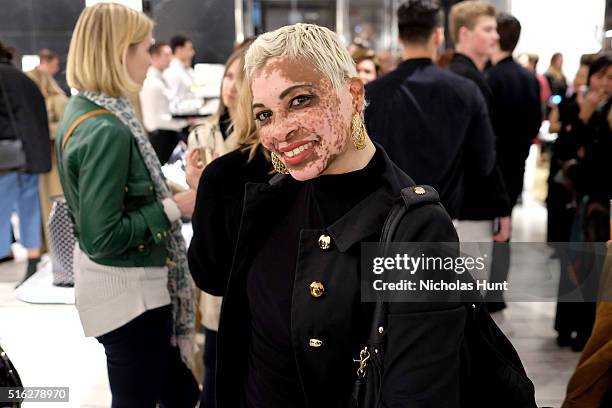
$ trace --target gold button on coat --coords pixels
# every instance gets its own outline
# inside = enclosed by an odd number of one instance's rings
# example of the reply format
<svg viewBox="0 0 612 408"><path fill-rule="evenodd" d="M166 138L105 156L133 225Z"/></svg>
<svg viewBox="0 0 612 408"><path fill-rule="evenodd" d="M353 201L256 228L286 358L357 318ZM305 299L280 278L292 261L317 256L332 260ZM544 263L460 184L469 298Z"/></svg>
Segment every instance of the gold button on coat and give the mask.
<svg viewBox="0 0 612 408"><path fill-rule="evenodd" d="M310 284L310 293L312 297L317 298L321 297L323 294L325 290L324 285L319 281L315 281Z"/></svg>
<svg viewBox="0 0 612 408"><path fill-rule="evenodd" d="M313 338L309 340L309 346L313 348L318 348L322 346L323 344L324 343L320 340L315 338Z"/></svg>
<svg viewBox="0 0 612 408"><path fill-rule="evenodd" d="M157 240L161 240L163 236L162 237L162 233L158 232L156 235Z"/></svg>
<svg viewBox="0 0 612 408"><path fill-rule="evenodd" d="M142 252L140 253L144 252L145 248L145 245L143 244L139 244L137 248L139 252Z"/></svg>
<svg viewBox="0 0 612 408"><path fill-rule="evenodd" d="M319 237L318 242L319 247L323 250L328 250L331 246L331 237L328 235L324 234Z"/></svg>
<svg viewBox="0 0 612 408"><path fill-rule="evenodd" d="M415 194L419 195L423 195L426 194L426 190L422 187L418 186L419 187L415 187L414 190Z"/></svg>

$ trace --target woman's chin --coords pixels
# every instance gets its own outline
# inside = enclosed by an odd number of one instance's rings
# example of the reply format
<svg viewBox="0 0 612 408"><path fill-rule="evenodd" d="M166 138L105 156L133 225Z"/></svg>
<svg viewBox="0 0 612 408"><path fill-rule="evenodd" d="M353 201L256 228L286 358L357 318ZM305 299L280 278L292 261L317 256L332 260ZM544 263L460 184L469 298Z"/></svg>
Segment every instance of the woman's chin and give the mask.
<svg viewBox="0 0 612 408"><path fill-rule="evenodd" d="M303 168L301 169L289 169L289 174L290 172L291 177L298 181L305 181L316 178L320 175L320 172L317 172L315 169L311 168Z"/></svg>

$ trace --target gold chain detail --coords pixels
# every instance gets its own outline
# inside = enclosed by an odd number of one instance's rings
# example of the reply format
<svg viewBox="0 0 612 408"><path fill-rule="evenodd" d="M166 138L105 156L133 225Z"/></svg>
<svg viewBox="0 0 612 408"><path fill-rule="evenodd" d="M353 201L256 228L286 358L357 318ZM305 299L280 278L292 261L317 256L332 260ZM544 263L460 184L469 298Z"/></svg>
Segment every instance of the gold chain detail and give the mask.
<svg viewBox="0 0 612 408"><path fill-rule="evenodd" d="M279 173L284 174L289 174L289 172L283 162L275 154L271 152L271 159L274 170Z"/></svg>

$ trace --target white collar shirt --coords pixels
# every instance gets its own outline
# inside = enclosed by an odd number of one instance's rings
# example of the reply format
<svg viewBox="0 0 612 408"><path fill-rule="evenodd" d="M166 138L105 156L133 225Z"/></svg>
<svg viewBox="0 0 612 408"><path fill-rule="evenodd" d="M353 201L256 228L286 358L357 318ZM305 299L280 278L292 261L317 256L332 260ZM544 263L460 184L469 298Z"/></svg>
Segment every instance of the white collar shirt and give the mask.
<svg viewBox="0 0 612 408"><path fill-rule="evenodd" d="M147 75L140 93L140 99L144 126L147 131L151 132L157 130L169 130L178 131L187 126L186 121L172 119L171 110L170 112L171 93L165 82L161 71L151 65L148 70Z"/></svg>
<svg viewBox="0 0 612 408"><path fill-rule="evenodd" d="M171 62L169 67L163 72L163 76L170 93L170 98L171 102L194 98L191 89L194 82L194 76L195 76L193 68L187 66L177 59L175 57Z"/></svg>

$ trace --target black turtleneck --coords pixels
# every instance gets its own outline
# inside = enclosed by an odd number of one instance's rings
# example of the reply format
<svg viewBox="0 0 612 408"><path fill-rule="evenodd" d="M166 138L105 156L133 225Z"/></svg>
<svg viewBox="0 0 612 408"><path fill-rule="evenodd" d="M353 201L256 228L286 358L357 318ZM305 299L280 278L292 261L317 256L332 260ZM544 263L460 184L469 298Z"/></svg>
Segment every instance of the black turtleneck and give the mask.
<svg viewBox="0 0 612 408"><path fill-rule="evenodd" d="M287 212L271 222L276 222L277 226L262 246L253 262L247 278L247 292L250 309L252 333L250 341L248 371L245 388L245 402L247 407L283 408L288 407L303 407L305 404L296 366L291 338L291 306L300 230L326 229L381 185L384 162L381 152L377 151L366 167L360 170L343 174L322 176L302 183L294 201Z"/></svg>

